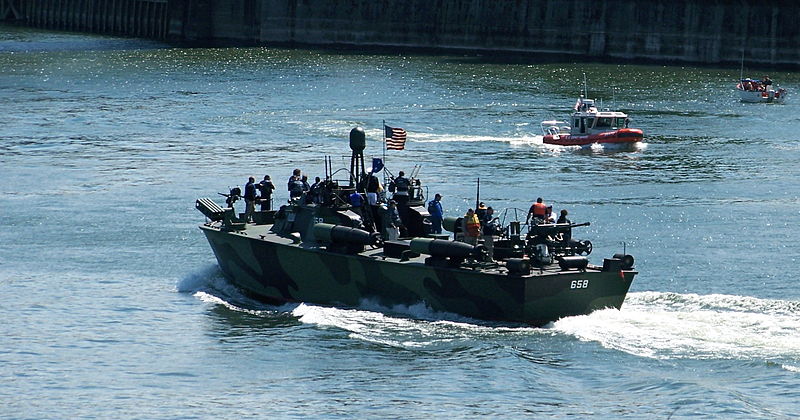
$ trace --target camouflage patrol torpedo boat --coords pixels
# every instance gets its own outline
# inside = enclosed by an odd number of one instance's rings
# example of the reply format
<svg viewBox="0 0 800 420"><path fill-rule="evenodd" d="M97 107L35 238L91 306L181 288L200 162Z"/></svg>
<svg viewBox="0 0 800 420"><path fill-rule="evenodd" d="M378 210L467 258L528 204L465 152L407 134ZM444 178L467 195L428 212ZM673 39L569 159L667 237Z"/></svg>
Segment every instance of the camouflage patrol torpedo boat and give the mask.
<svg viewBox="0 0 800 420"><path fill-rule="evenodd" d="M304 197L290 202L276 211L256 212L253 223L244 223L231 207L223 208L208 198L197 199L196 206L208 219L200 228L206 236L224 275L233 283L254 297L267 303L306 302L328 305L355 307L367 300L388 307L423 303L433 310L458 314L477 319L518 322L540 326L563 317L586 314L604 308L620 308L636 273L631 256L618 254L604 260L602 266L590 265L587 256L591 251L591 242L571 239L572 229L580 225L545 223L531 225L515 220L498 229L499 240L494 241L494 259L489 259L485 247L445 239L448 235L427 235L429 224L423 189L418 181L412 179L409 201L401 213L406 235L397 240L384 240L379 233L389 219L384 208L375 213L352 206L348 198L354 193L363 192L369 174L364 172L363 155L365 137L361 128L354 128L349 136L352 153L349 182L335 181L327 159L324 193L320 204L307 203ZM444 227L460 236L459 219L446 217Z"/></svg>

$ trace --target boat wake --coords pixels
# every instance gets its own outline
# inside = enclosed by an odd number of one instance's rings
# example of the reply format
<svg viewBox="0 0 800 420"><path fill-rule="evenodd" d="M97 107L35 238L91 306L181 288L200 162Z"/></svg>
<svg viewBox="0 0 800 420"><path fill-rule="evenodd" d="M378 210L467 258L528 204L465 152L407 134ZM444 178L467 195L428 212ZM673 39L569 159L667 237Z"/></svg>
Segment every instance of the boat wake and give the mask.
<svg viewBox="0 0 800 420"><path fill-rule="evenodd" d="M442 134L414 133L412 141L420 143L464 143L487 142L493 142L531 144L536 144L543 145L542 139L542 135L523 135L515 137L503 136L486 136L464 135Z"/></svg>
<svg viewBox="0 0 800 420"><path fill-rule="evenodd" d="M178 282L176 286L177 291L181 293L193 293L206 288L213 283L221 284L226 282L218 266L214 264L187 275Z"/></svg>
<svg viewBox="0 0 800 420"><path fill-rule="evenodd" d="M598 143L582 146L563 146L543 143L543 135L494 136L443 135L420 133L415 133L411 141L421 143L465 143L488 142L498 142L507 143L513 147L527 147L541 150L550 153L556 153L572 151L589 151L594 153L628 151L631 152L639 152L644 151L647 147L647 143L642 142L630 143Z"/></svg>
<svg viewBox="0 0 800 420"><path fill-rule="evenodd" d="M800 302L727 295L705 295L652 292L629 293L622 310L610 309L597 311L587 315L564 318L543 328L534 328L519 324L495 323L473 319L454 314L434 311L422 302L415 305L386 307L369 300L362 301L358 308L340 308L301 303L272 306L250 299L229 283L214 264L179 281L178 291L191 294L207 303L224 306L230 310L266 317L291 315L301 323L343 329L354 339L390 347L425 350L449 349L484 345L487 341L501 343L511 340L568 337L589 342L596 342L604 347L642 357L658 359L722 359L757 360L778 365L788 371L800 373Z"/></svg>
<svg viewBox="0 0 800 420"><path fill-rule="evenodd" d="M477 320L453 314L433 311L423 303L406 307L402 306L387 308L370 301L363 301L358 309L348 309L302 304L291 312L304 323L337 328L348 331L352 338L388 347L424 350L452 349L456 347L477 347L479 342L503 340L511 336L538 334L552 335L553 332L543 329L524 326L512 326Z"/></svg>
<svg viewBox="0 0 800 420"><path fill-rule="evenodd" d="M439 346L467 345L472 341L504 341L520 337L570 336L580 340L597 342L604 347L643 357L662 359L721 359L760 360L776 364L789 371L800 372L800 302L761 299L749 297L721 295L703 295L650 292L629 293L622 310L610 309L598 311L588 315L564 318L544 328L482 322L449 314L436 313L421 304L406 309L411 318L401 318L385 314L387 308L374 308L384 312L373 312L364 308L348 310L306 305L299 306L293 312L302 322L337 327L351 332L353 338L398 347L427 349Z"/></svg>
<svg viewBox="0 0 800 420"><path fill-rule="evenodd" d="M537 149L550 153L558 153L572 151L588 151L595 153L627 151L632 152L640 152L646 150L647 144L642 142L632 143L608 143L602 144L598 143L582 146L563 146L543 143L543 136L530 134L521 131L504 136L478 135L440 134L420 132L409 132L409 143L433 144L442 143L470 143L491 142L506 143L514 147L525 147ZM312 128L323 135L338 138L341 132L342 126L348 126L358 123L353 121L329 120L310 128ZM384 134L381 128L369 128L364 130L369 141L381 142Z"/></svg>
<svg viewBox="0 0 800 420"><path fill-rule="evenodd" d="M188 275L179 281L176 287L178 292L190 294L207 303L224 306L231 310L262 316L270 316L280 313L291 312L299 304L290 304L275 306L265 304L251 298L244 294L226 279L217 265L209 265L209 266Z"/></svg>
<svg viewBox="0 0 800 420"><path fill-rule="evenodd" d="M244 294L224 277L218 266L212 265L188 275L178 283L176 291L189 294L208 304L223 306L229 310L264 317L282 317L290 315L305 324L337 328L348 332L352 338L389 347L423 349L452 348L455 343L461 345L466 341L472 341L488 335L496 335L500 339L509 334L555 334L546 329L528 327L521 324L495 323L474 319L451 313L434 311L423 302L410 306L400 305L387 307L370 300L363 300L357 308L330 307L306 303L289 303L277 306L265 304L250 298Z"/></svg>
<svg viewBox="0 0 800 420"><path fill-rule="evenodd" d="M639 356L663 359L728 359L761 360L778 363L786 370L800 371L800 302L762 299L750 297L723 295L705 295L647 292L629 293L621 311L611 310L598 311L588 315L567 318L557 321L551 328L587 341L596 341L605 347L615 349Z"/></svg>

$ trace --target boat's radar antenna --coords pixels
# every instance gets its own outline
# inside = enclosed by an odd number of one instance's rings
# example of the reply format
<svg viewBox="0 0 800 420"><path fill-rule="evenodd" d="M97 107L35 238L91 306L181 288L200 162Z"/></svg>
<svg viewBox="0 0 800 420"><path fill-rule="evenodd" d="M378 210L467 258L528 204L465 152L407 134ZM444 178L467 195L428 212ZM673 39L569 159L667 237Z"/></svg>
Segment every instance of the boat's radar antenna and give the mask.
<svg viewBox="0 0 800 420"><path fill-rule="evenodd" d="M359 127L355 127L350 132L350 147L352 151L351 157L350 174L350 187L357 186L361 178L362 174L366 172L364 162L363 152L366 146L366 137L363 128Z"/></svg>
<svg viewBox="0 0 800 420"><path fill-rule="evenodd" d="M353 152L363 154L366 144L365 135L363 128L359 127L354 127L350 132L350 147Z"/></svg>

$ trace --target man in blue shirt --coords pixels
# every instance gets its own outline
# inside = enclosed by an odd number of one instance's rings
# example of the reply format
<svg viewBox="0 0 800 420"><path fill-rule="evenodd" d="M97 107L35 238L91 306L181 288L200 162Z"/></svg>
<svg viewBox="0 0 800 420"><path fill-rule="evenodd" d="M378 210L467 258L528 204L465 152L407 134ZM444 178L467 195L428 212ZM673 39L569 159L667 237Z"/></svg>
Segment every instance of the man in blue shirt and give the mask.
<svg viewBox="0 0 800 420"><path fill-rule="evenodd" d="M356 192L352 192L349 197L350 203L352 207L351 210L360 216L365 228L371 232L374 231L374 227L367 213L368 210L364 208L365 206L365 199L362 194Z"/></svg>
<svg viewBox="0 0 800 420"><path fill-rule="evenodd" d="M360 193L356 192L352 192L349 197L351 206L356 209L361 209L359 208L363 206L364 200L363 196Z"/></svg>
<svg viewBox="0 0 800 420"><path fill-rule="evenodd" d="M431 228L431 233L436 234L442 234L442 227L443 211L441 201L442 196L438 192L435 196L434 200L431 200L428 205L428 213L430 214Z"/></svg>

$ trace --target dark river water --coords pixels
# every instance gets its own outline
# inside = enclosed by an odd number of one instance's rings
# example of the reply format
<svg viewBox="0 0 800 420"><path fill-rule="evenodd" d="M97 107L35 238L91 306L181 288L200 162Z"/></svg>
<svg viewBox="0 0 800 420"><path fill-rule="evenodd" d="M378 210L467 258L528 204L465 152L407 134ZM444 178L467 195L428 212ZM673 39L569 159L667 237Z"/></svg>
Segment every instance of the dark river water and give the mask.
<svg viewBox="0 0 800 420"><path fill-rule="evenodd" d="M188 49L135 40L0 27L0 388L0 417L7 418L530 418L797 418L800 414L800 298L798 287L800 215L800 73L772 72L770 77L794 94L785 105L741 104L732 91L740 69L588 64L532 60L504 62L483 57L386 54L261 48ZM626 248L640 272L622 309L563 319L542 329L478 322L427 310L423 303L409 308L334 308L305 304L272 307L248 300L223 278L198 225L204 221L193 202L270 173L278 182L278 201L287 199L283 182L297 166L312 176L323 175L323 156L331 155L336 167L348 165L347 132L360 125L368 135L367 157L382 155L382 121L408 130L407 150L387 152L387 167L410 172L417 165L430 193L441 192L447 215L459 215L474 204L476 178L481 181L481 200L498 209L526 208L540 195L557 210L568 208L573 222L592 222L574 236L594 241L593 263ZM631 115L632 125L645 131L645 144L633 149L569 148L542 146L539 121L566 117L582 87L585 73L589 96ZM761 77L764 72L745 65L746 76Z"/></svg>

